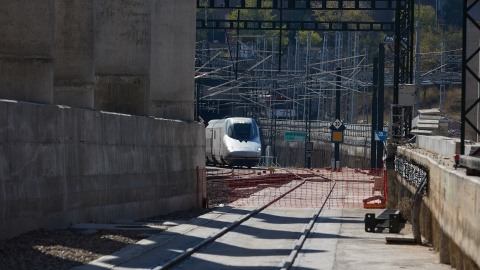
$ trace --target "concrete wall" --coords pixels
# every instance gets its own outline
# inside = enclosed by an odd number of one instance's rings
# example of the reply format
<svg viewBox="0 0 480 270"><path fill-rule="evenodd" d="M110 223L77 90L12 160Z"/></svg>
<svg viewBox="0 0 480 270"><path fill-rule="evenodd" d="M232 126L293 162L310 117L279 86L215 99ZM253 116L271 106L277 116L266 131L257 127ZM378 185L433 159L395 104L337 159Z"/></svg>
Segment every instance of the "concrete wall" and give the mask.
<svg viewBox="0 0 480 270"><path fill-rule="evenodd" d="M480 181L479 177L467 176L464 169L454 170L452 159L424 149L410 149L403 147L398 147L397 152L429 168L428 196L424 197L420 223L423 236L432 243L440 255L441 262L450 264L458 269L478 269L480 265ZM389 206L394 207L392 200L397 201L403 197L412 198L415 191L414 187L409 184L398 174L389 169L388 176L388 181Z"/></svg>
<svg viewBox="0 0 480 270"><path fill-rule="evenodd" d="M39 228L60 228L81 222L109 222L113 219L137 219L198 206L196 167L204 168L205 161L204 144L204 125L198 123L118 114L56 106L1 100L0 108L0 240Z"/></svg>

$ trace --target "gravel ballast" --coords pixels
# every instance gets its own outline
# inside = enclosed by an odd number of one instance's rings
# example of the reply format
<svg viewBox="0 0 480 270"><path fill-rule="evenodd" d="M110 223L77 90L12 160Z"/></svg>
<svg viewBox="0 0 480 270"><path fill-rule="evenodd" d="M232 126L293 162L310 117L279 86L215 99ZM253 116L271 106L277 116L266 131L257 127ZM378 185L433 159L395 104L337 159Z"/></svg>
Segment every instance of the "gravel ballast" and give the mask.
<svg viewBox="0 0 480 270"><path fill-rule="evenodd" d="M138 230L69 230L69 229L53 231L43 230L43 229L32 231L11 239L0 241L0 269L68 269L88 263L102 256L111 254L119 250L128 245L133 244L158 232L147 231L143 230L141 225ZM137 221L140 224L147 224L151 227L158 226L159 231L166 230L172 226L166 226L164 221L187 221L211 211L211 209L197 208L165 215L160 215Z"/></svg>

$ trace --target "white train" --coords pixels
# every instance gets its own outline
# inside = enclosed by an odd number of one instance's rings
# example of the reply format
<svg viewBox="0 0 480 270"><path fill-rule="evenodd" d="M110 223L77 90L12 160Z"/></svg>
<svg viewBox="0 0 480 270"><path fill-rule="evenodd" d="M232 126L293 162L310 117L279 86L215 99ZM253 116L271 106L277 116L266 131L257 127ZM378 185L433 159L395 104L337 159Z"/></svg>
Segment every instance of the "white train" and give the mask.
<svg viewBox="0 0 480 270"><path fill-rule="evenodd" d="M250 118L227 118L225 119L213 120L209 121L206 130L206 159L207 163L216 165L239 166L247 166L249 168L258 164L261 157L261 145L259 131L258 127L254 120Z"/></svg>

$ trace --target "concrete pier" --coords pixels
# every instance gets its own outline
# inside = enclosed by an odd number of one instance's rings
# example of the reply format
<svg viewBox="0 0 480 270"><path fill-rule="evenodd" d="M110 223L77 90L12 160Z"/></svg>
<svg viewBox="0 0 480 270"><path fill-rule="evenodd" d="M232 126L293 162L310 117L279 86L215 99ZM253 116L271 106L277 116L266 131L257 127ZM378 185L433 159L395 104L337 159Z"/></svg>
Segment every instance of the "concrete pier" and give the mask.
<svg viewBox="0 0 480 270"><path fill-rule="evenodd" d="M3 36L0 40L0 98L29 101L34 102L51 104L53 101L54 51L54 0L27 1L29 0L12 1L1 0L0 19L0 36Z"/></svg>

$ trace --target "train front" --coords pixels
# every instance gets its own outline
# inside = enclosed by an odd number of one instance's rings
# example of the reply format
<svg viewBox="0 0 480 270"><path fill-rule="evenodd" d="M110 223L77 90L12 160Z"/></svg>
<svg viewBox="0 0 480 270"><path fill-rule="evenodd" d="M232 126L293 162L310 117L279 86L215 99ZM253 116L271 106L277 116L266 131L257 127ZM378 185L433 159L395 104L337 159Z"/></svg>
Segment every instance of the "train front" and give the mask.
<svg viewBox="0 0 480 270"><path fill-rule="evenodd" d="M226 127L226 132L224 142L227 150L224 159L227 164L233 166L245 166L250 167L255 166L259 163L261 156L261 145L258 126L253 119L247 118L231 118L227 120Z"/></svg>

